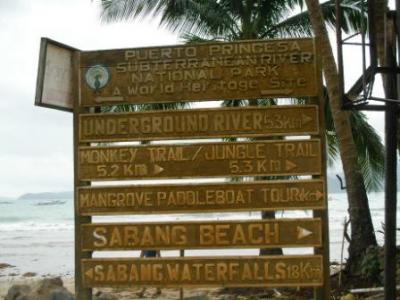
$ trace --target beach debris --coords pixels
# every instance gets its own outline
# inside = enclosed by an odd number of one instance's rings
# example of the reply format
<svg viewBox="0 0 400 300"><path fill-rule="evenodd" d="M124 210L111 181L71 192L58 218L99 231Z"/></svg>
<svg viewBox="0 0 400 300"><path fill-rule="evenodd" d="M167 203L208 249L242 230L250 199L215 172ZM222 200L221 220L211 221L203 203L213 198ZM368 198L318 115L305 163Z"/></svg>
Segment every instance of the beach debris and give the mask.
<svg viewBox="0 0 400 300"><path fill-rule="evenodd" d="M54 278L47 278L39 281L36 286L32 287L27 285L14 285L9 289L5 300L27 300L25 299L34 300L74 300L74 296L64 287L61 278L58 277Z"/></svg>
<svg viewBox="0 0 400 300"><path fill-rule="evenodd" d="M2 269L11 268L15 267L15 266L5 263L0 263L0 271Z"/></svg>
<svg viewBox="0 0 400 300"><path fill-rule="evenodd" d="M18 284L10 287L5 298L5 300L19 300L24 299L28 296L31 291L31 287L27 285L22 285Z"/></svg>
<svg viewBox="0 0 400 300"><path fill-rule="evenodd" d="M115 296L111 294L100 291L98 291L94 296L93 300L117 300L119 299Z"/></svg>
<svg viewBox="0 0 400 300"><path fill-rule="evenodd" d="M349 293L345 295L340 298L340 300L356 300L355 296L353 294Z"/></svg>
<svg viewBox="0 0 400 300"><path fill-rule="evenodd" d="M201 295L192 296L188 297L185 297L184 300L208 300L210 299L207 295L203 294Z"/></svg>

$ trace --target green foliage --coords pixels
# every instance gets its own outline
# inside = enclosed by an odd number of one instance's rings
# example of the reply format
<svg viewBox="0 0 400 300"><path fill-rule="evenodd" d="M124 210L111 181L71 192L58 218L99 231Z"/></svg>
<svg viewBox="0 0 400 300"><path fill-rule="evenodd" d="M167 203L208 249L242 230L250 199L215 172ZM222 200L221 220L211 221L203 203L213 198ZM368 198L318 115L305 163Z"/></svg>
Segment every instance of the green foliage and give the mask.
<svg viewBox="0 0 400 300"><path fill-rule="evenodd" d="M357 148L358 160L361 167L365 185L367 191L380 191L382 188L384 173L384 147L381 138L369 123L365 114L359 111L353 110L345 113L349 113L350 121L352 128L353 137ZM326 105L325 117L326 125L326 134L328 149L328 164L332 165L335 160L339 157L339 143L336 134L331 111L329 105ZM327 102L327 93L324 94Z"/></svg>
<svg viewBox="0 0 400 300"><path fill-rule="evenodd" d="M360 273L361 277L369 281L375 282L378 284L382 284L382 278L381 273L383 269L383 249L377 246L371 246L366 249L361 265Z"/></svg>
<svg viewBox="0 0 400 300"><path fill-rule="evenodd" d="M106 106L102 107L102 112L133 112L138 111L159 110L166 110L181 109L186 107L190 107L190 102L177 102L175 103L150 103L134 105L126 105Z"/></svg>
<svg viewBox="0 0 400 300"><path fill-rule="evenodd" d="M115 21L154 16L160 17L160 25L180 33L183 40L188 43L196 43L210 41L230 41L244 39L262 39L311 36L312 32L308 12L304 10L304 0L259 0L255 1L243 0L221 0L215 1L193 0L98 0L102 10L102 21ZM368 123L365 114L356 111L350 113L350 117L359 160L364 177L366 187L368 191L379 190L382 183L384 163L383 146L380 138ZM356 0L341 0L343 15L342 29L347 33L360 29L361 23L365 21L366 8L363 16L361 6L366 1ZM339 156L338 141L329 105L326 105L326 137L328 148L328 164L332 165ZM277 104L275 99L261 99L249 100L222 101L224 106L269 105ZM330 0L320 4L326 21L330 26L334 26L336 21L335 8L335 0ZM131 110L154 109L153 104L144 106L126 107L120 108ZM304 99L293 99L292 103L304 103Z"/></svg>
<svg viewBox="0 0 400 300"><path fill-rule="evenodd" d="M384 281L384 247L378 246L371 246L366 249L361 265L360 273L361 277L368 281L376 283L378 285L382 285ZM400 248L398 247L396 251L396 282L400 283ZM382 224L382 230L377 231L384 234L385 230L384 224ZM400 231L399 227L396 231Z"/></svg>
<svg viewBox="0 0 400 300"><path fill-rule="evenodd" d="M353 136L357 149L359 165L360 164L366 188L369 191L374 191L381 190L384 176L384 147L380 137L370 124L369 125L365 114L359 111L351 111L350 120L352 126Z"/></svg>
<svg viewBox="0 0 400 300"><path fill-rule="evenodd" d="M223 0L215 1L193 0L99 0L102 10L101 18L105 21L114 21L134 19L150 16L161 17L160 24L176 32L191 34L208 39L215 39L232 40L254 38L302 37L311 35L311 27L307 12L303 10L304 6L304 0L261 0L255 1L241 0ZM341 4L343 12L343 29L346 33L359 29L363 18L361 8L362 0L342 0ZM328 24L334 26L336 20L335 11L335 0L330 0L321 4L324 16Z"/></svg>

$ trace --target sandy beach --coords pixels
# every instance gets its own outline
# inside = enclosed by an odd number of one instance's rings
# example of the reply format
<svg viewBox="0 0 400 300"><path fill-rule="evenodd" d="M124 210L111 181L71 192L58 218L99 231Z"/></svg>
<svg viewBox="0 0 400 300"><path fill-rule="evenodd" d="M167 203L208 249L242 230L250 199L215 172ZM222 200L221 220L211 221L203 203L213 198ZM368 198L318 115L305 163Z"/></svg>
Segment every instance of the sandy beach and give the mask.
<svg viewBox="0 0 400 300"><path fill-rule="evenodd" d="M114 296L119 300L142 299L179 299L180 293L180 289L162 289L161 294L157 296L155 288L147 288L144 293L143 297L137 296L141 289L142 288L120 289L103 288L105 289L94 289L94 295L99 294L105 294ZM33 286L37 285L42 279L46 278L46 276L34 276L30 277L18 276L4 276L0 278L0 299L4 299L10 287L17 284L21 285L22 284ZM228 293L224 293L223 289L219 288L206 288L201 289L184 289L184 298L187 299L199 300L204 299L233 299L231 294ZM62 277L63 284L70 292L74 293L74 278L70 276ZM271 291L271 295L275 292Z"/></svg>

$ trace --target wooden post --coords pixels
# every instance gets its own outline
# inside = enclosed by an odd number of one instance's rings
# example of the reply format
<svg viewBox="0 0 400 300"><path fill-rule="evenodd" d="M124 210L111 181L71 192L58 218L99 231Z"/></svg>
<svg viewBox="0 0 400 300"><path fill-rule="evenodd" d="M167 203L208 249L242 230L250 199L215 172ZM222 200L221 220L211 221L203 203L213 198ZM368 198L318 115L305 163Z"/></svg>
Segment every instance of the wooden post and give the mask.
<svg viewBox="0 0 400 300"><path fill-rule="evenodd" d="M386 148L385 165L385 212L384 267L384 300L396 299L396 228L397 196L397 153L398 109L398 104L393 102L386 102L385 121L385 144ZM388 67L397 68L396 53L396 24L394 15L388 15L388 31L386 43L386 63ZM397 75L394 72L384 77L386 93L386 97L390 99L398 99L397 87Z"/></svg>
<svg viewBox="0 0 400 300"><path fill-rule="evenodd" d="M184 295L183 288L180 288L180 300L183 300L184 299ZM180 257L184 257L184 251L186 250L181 249L180 252Z"/></svg>
<svg viewBox="0 0 400 300"><path fill-rule="evenodd" d="M326 165L327 158L326 151L321 151L322 169L322 176L313 176L313 178L323 179L325 188L324 190L325 208L324 210L313 210L313 217L320 217L322 221L322 248L314 248L314 254L322 254L323 258L323 287L315 289L315 298L318 300L325 300L330 299L330 265L329 232L329 228L328 205L326 173L327 163ZM319 93L318 97L311 98L312 104L318 104L319 110L319 125L320 131L318 136L321 142L321 148L326 149L325 126L325 102L323 92L321 58L317 49L318 39L315 39L315 48L317 69L319 72L318 81Z"/></svg>
<svg viewBox="0 0 400 300"><path fill-rule="evenodd" d="M81 232L80 234L81 224L91 223L91 217L84 217L79 215L78 207L77 188L80 186L90 185L90 183L79 181L78 174L78 147L83 145L79 145L79 114L83 112L79 107L80 91L80 74L79 70L80 66L80 54L77 50L73 56L73 88L74 100L73 123L73 136L74 144L73 142L74 152L74 200L75 220L74 224L75 248L75 298L81 300L92 300L92 288L84 288L82 284L82 278L81 259L86 258L92 258L92 252L82 252L81 249Z"/></svg>

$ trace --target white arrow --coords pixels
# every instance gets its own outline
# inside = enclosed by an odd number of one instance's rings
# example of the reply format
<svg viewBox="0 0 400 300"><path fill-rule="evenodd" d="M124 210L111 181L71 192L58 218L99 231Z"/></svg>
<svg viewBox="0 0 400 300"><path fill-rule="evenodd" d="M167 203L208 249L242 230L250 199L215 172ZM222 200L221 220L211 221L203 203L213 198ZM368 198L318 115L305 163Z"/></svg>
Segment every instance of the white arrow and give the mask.
<svg viewBox="0 0 400 300"><path fill-rule="evenodd" d="M312 121L313 119L310 117L304 114L302 114L302 123L303 125L308 123Z"/></svg>
<svg viewBox="0 0 400 300"><path fill-rule="evenodd" d="M160 174L165 169L160 166L156 164L154 166L154 175Z"/></svg>
<svg viewBox="0 0 400 300"><path fill-rule="evenodd" d="M91 268L85 272L86 277L90 278L88 279L93 279L94 274L94 270L95 269Z"/></svg>
<svg viewBox="0 0 400 300"><path fill-rule="evenodd" d="M316 199L317 200L318 200L322 199L324 195L321 191L317 190L314 195L315 195Z"/></svg>
<svg viewBox="0 0 400 300"><path fill-rule="evenodd" d="M291 161L290 160L286 160L285 163L285 170L288 171L292 170L297 167L297 165Z"/></svg>
<svg viewBox="0 0 400 300"><path fill-rule="evenodd" d="M302 227L298 226L297 227L297 239L300 240L313 234L314 233Z"/></svg>

